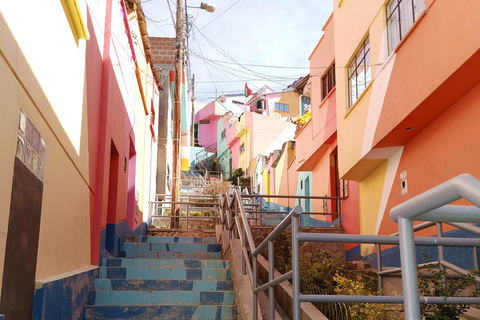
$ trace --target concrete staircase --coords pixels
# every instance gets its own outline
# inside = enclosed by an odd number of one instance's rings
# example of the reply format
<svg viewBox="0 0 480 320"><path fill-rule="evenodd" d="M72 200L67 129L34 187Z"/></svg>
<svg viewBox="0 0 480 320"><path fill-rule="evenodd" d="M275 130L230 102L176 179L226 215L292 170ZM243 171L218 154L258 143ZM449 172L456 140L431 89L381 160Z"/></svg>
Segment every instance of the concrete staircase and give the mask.
<svg viewBox="0 0 480 320"><path fill-rule="evenodd" d="M230 261L222 260L221 245L217 244L215 238L171 237L143 237L140 242L124 242L122 254L123 258L113 259L103 259L98 278L95 282L95 290L90 293L89 305L85 306L85 319L119 319L144 320L169 319L236 319L237 315L230 265Z"/></svg>

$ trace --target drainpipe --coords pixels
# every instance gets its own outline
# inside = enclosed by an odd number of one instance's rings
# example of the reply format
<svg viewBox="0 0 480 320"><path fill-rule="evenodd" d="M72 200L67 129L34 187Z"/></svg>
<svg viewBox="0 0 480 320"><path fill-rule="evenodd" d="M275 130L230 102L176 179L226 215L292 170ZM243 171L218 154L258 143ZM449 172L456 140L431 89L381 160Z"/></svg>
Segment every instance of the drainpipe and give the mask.
<svg viewBox="0 0 480 320"><path fill-rule="evenodd" d="M126 9L124 0L123 0L119 2L121 3L121 4L124 21L125 26L128 39L130 47L132 53L132 57L134 61L135 65L135 73L140 92L141 97L144 108L145 114L147 115L149 114L145 96L142 83L139 69L136 57L133 41L129 24L127 11Z"/></svg>

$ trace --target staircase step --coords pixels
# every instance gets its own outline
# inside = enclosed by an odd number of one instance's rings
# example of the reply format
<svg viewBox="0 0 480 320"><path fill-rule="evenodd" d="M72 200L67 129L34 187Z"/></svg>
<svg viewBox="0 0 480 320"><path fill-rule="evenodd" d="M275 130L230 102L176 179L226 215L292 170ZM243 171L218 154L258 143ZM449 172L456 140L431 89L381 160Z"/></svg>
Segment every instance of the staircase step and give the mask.
<svg viewBox="0 0 480 320"><path fill-rule="evenodd" d="M231 280L232 276L231 269L213 268L208 269L196 268L138 268L132 267L128 268L122 267L99 267L99 278L120 279L144 279L159 280L163 279L168 280Z"/></svg>
<svg viewBox="0 0 480 320"><path fill-rule="evenodd" d="M235 306L226 305L190 306L164 305L160 306L85 306L85 320L101 320L108 319L112 320L143 319L153 320L170 319L184 320L188 319L205 320L232 320L237 318L237 310Z"/></svg>
<svg viewBox="0 0 480 320"><path fill-rule="evenodd" d="M102 266L111 267L151 267L174 268L230 268L230 260L193 260L171 259L122 259L120 258L112 259L102 258Z"/></svg>
<svg viewBox="0 0 480 320"><path fill-rule="evenodd" d="M142 237L140 238L141 242L152 243L189 243L212 244L217 244L217 239L214 237L204 237L206 238L198 237L179 237L157 236L149 236L147 237Z"/></svg>
<svg viewBox="0 0 480 320"><path fill-rule="evenodd" d="M101 279L97 278L95 281L95 289L98 290L148 290L155 291L153 290L162 291L168 290L187 291L233 291L233 284L231 280L144 280L132 279L134 280L126 279Z"/></svg>
<svg viewBox="0 0 480 320"><path fill-rule="evenodd" d="M210 260L215 259L222 260L222 252L192 252L188 251L184 252L158 251L143 251L129 250L120 252L120 256L128 258L133 258L166 259L185 259L206 260Z"/></svg>
<svg viewBox="0 0 480 320"><path fill-rule="evenodd" d="M123 250L127 251L131 250L146 251L156 251L179 252L221 252L222 248L221 244L213 244L191 243L155 243L125 242L123 245Z"/></svg>
<svg viewBox="0 0 480 320"><path fill-rule="evenodd" d="M233 289L232 272L229 260L223 260L222 247L215 238L181 237L139 237L140 242L124 242L119 258L104 258L99 269L99 278L95 280L94 291L90 292L88 304L85 308L85 320L94 320L107 319L114 320L203 319L215 319L232 320L237 318L237 309L235 305L235 293Z"/></svg>
<svg viewBox="0 0 480 320"><path fill-rule="evenodd" d="M111 305L122 306L135 305L139 306L144 305L169 305L176 304L184 306L191 305L233 305L235 302L234 291L228 291L213 292L209 291L137 291L96 290L91 292L89 298L88 305Z"/></svg>

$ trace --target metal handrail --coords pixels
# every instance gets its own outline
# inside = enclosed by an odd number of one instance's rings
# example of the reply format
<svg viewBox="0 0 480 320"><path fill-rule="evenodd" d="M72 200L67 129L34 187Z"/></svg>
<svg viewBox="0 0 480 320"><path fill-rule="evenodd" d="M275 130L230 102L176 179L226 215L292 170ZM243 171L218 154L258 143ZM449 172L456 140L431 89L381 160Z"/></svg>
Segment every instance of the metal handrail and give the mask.
<svg viewBox="0 0 480 320"><path fill-rule="evenodd" d="M338 212L325 212L303 211L302 214L309 215L337 216L337 226L342 228L342 220L341 203L342 197L315 196L286 195L276 195L254 194L242 194L242 199L259 199L259 206L257 210L248 210L248 212L252 214L256 214L257 221L257 225L263 225L262 220L262 213L283 213L285 214L289 212L271 211L266 211L262 209L262 203L263 199L274 198L280 199L307 200L323 200L334 201Z"/></svg>
<svg viewBox="0 0 480 320"><path fill-rule="evenodd" d="M444 246L455 247L474 247L474 265L478 270L478 257L476 248L480 247L480 238L454 238L444 237L441 229L436 222L445 222L480 235L480 228L459 222L479 222L480 208L461 206L445 206L447 200L454 201L463 197L480 207L480 180L472 180L472 176L465 177L439 187L440 200L434 198L435 193L427 192L427 204L419 204L418 198L412 198L405 203L392 209L391 218L399 223L399 236L391 236L340 234L316 234L299 232L299 218L302 213L302 207L295 207L258 247L254 245L241 195L237 188L232 198L229 194L221 195L219 210L223 228L227 227L231 234L240 236L242 248L242 275L248 271L252 286L254 319L257 320L257 293L269 289L269 317L274 320L274 287L281 282L292 279L293 293L293 320L300 320L300 302L385 303L404 303L406 320L420 319L419 304L480 304L480 297L420 297L418 291L415 255L414 250L415 245L438 246L441 266L464 275L467 271L445 261L440 253ZM362 296L340 295L314 295L300 294L299 241L316 242L361 243L399 245L402 265L402 276L404 296ZM290 224L292 237L292 270L274 280L274 240ZM257 256L268 245L269 281L258 287L255 280L257 276ZM417 231L437 224L437 237L414 237L412 219L422 221L431 220L416 227ZM381 255L377 249L378 267L381 273ZM249 261L247 242L252 256L252 264L245 262ZM407 272L405 272L406 261L410 259ZM431 204L436 200L440 207ZM480 281L480 277L474 277L475 282ZM448 195L448 188L454 195Z"/></svg>
<svg viewBox="0 0 480 320"><path fill-rule="evenodd" d="M210 197L192 196L188 195L180 198L180 200L184 199L188 199L188 201L152 201L148 202L149 204L148 223L150 226L153 225L153 221L155 218L166 219L185 219L185 228L188 230L189 220L206 220L219 219L218 214L215 216L191 216L190 213L192 210L197 211L218 211L218 205L220 204ZM178 215L163 215L163 209L167 209L171 208L173 204L179 205L180 210L181 212L183 208L186 212L186 216ZM191 198L194 198L202 200L209 200L212 202L205 202L191 201ZM156 214L160 207L162 211L162 215ZM199 207L199 205L207 206L209 207Z"/></svg>
<svg viewBox="0 0 480 320"><path fill-rule="evenodd" d="M400 254L402 270L402 278L405 300L405 313L406 319L420 319L420 308L418 304L419 294L416 273L415 242L413 225L413 221L430 221L456 223L461 222L474 223L478 223L480 216L480 180L468 174L462 174L429 190L402 203L391 209L390 214L391 219L398 223L399 230L400 248ZM460 199L465 199L476 206L468 206L448 205L451 203ZM480 298L477 298L477 304L480 303ZM469 239L462 239L464 242ZM471 247L479 247L475 245Z"/></svg>

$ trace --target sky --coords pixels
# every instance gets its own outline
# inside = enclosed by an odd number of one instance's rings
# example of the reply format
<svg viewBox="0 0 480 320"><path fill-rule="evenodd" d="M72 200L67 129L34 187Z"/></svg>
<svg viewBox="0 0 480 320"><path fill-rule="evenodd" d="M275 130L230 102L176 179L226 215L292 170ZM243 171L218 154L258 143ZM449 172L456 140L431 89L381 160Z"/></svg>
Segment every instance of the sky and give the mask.
<svg viewBox="0 0 480 320"><path fill-rule="evenodd" d="M198 102L205 103L212 101L221 94L244 94L245 82L254 93L266 84L276 92L281 91L297 79L309 73L309 57L323 34L322 28L333 11L333 0L299 0L295 1L279 0L214 0L204 1L216 5L216 11L212 13L191 7L200 7L200 0L188 0L187 7L189 27L188 45L191 75L195 74L195 98ZM175 20L176 0L142 0L142 6L146 16L148 33L152 37L175 37L172 15Z"/></svg>

